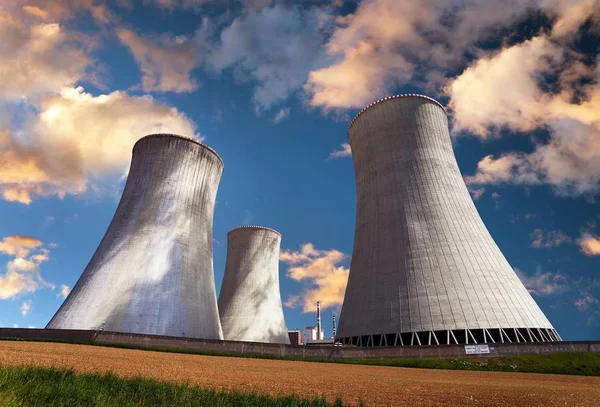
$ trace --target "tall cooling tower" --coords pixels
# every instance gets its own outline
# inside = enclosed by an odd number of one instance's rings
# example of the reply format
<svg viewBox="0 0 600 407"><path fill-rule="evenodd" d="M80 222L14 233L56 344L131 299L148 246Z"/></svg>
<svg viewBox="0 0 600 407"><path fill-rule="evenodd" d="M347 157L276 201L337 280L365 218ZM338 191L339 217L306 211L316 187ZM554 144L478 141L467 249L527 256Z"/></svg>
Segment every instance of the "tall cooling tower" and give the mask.
<svg viewBox="0 0 600 407"><path fill-rule="evenodd" d="M214 150L196 141L175 135L157 134L144 137L135 144L130 171L118 208L106 233L90 262L75 286L47 327L57 329L89 329L172 336L223 339L217 307L212 254L212 232L214 207L217 190L223 169L223 162Z"/></svg>
<svg viewBox="0 0 600 407"><path fill-rule="evenodd" d="M225 340L290 344L284 317L279 286L279 258L281 235L275 230L257 226L246 226L229 230L226 267L218 301L219 311Z"/></svg>
<svg viewBox="0 0 600 407"><path fill-rule="evenodd" d="M480 217L466 187L453 153L445 110L437 101L421 95L400 95L380 100L363 109L351 123L348 136L354 162L357 187L357 209L354 247L349 278L336 336L342 343L363 346L374 346L559 341L558 335L519 279L493 240Z"/></svg>

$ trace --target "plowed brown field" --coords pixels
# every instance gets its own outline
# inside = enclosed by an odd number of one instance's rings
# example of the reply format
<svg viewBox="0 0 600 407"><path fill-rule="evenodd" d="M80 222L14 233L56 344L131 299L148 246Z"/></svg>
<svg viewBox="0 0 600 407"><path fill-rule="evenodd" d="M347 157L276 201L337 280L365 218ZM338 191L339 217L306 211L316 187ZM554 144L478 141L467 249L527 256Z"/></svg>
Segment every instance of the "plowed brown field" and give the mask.
<svg viewBox="0 0 600 407"><path fill-rule="evenodd" d="M513 373L456 371L321 363L191 355L54 343L0 341L0 365L31 365L47 367L69 367L79 372L114 372L124 377L141 376L180 382L185 381L202 386L275 394L324 395L332 401L336 395L342 395L345 402L356 404L359 397L370 406L389 405L393 406L410 405L542 406L600 406L600 378L571 376Z"/></svg>

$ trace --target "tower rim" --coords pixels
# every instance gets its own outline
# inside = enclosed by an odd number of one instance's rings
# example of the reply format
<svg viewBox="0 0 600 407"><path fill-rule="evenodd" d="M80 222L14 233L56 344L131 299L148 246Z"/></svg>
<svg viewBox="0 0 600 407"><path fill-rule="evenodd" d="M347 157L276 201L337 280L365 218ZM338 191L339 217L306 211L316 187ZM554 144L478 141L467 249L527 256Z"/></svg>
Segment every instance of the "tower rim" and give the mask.
<svg viewBox="0 0 600 407"><path fill-rule="evenodd" d="M232 229L228 231L228 235L233 232L240 230L246 229L263 230L274 232L280 236L282 236L281 233L274 229L268 227L256 225L247 225L243 226L239 226Z"/></svg>
<svg viewBox="0 0 600 407"><path fill-rule="evenodd" d="M382 98L375 101L366 106L356 114L350 123L348 130L347 137L349 139L351 129L353 125L362 114L369 109L374 106L387 101L402 98L419 98L424 99L437 105L443 110L446 115L448 114L444 106L438 101L428 96L420 94L410 93L405 94L398 94Z"/></svg>
<svg viewBox="0 0 600 407"><path fill-rule="evenodd" d="M220 162L223 167L224 163L222 158L214 149L207 145L193 138L172 133L154 133L144 136L137 140L133 147L135 149L136 145L143 140L151 138L174 138L179 139L193 143L198 145L202 147L212 153Z"/></svg>

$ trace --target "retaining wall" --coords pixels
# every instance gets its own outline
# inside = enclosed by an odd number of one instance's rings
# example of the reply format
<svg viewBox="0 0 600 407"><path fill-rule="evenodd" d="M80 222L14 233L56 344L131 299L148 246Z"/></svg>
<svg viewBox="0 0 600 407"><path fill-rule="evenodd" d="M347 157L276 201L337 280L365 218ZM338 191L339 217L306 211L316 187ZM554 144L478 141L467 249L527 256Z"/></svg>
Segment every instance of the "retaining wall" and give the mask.
<svg viewBox="0 0 600 407"><path fill-rule="evenodd" d="M600 341L573 341L538 343L503 343L489 344L489 354L467 355L463 345L434 345L428 346L363 348L320 345L316 346L300 346L259 343L172 337L100 331L5 328L0 328L0 338L39 339L52 339L113 345L140 346L240 354L280 357L365 360L370 359L427 358L475 357L488 356L506 356L522 354L548 354L574 352L600 352Z"/></svg>

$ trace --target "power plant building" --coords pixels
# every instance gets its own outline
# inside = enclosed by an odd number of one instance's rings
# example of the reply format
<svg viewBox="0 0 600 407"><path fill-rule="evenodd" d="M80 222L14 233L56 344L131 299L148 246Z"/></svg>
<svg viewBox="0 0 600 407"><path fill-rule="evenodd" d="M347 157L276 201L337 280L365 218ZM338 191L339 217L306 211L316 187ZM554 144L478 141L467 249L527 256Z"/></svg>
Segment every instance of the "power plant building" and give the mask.
<svg viewBox="0 0 600 407"><path fill-rule="evenodd" d="M279 284L279 257L281 238L280 233L272 229L258 226L245 226L229 230L226 265L218 301L219 312L225 340L289 344L290 341L284 317Z"/></svg>
<svg viewBox="0 0 600 407"><path fill-rule="evenodd" d="M348 283L336 337L341 343L361 346L381 346L556 341L561 339L513 270L497 246L480 217L465 185L453 152L445 109L436 100L420 95L400 95L380 100L363 109L351 123L348 135L355 167L357 195L357 208L354 246Z"/></svg>
<svg viewBox="0 0 600 407"><path fill-rule="evenodd" d="M213 269L212 244L213 213L217 191L223 169L223 162L214 150L194 140L175 135L157 134L143 137L135 144L128 178L116 212L104 237L85 270L69 295L46 327L54 329L97 330L211 339L224 339L218 313Z"/></svg>

